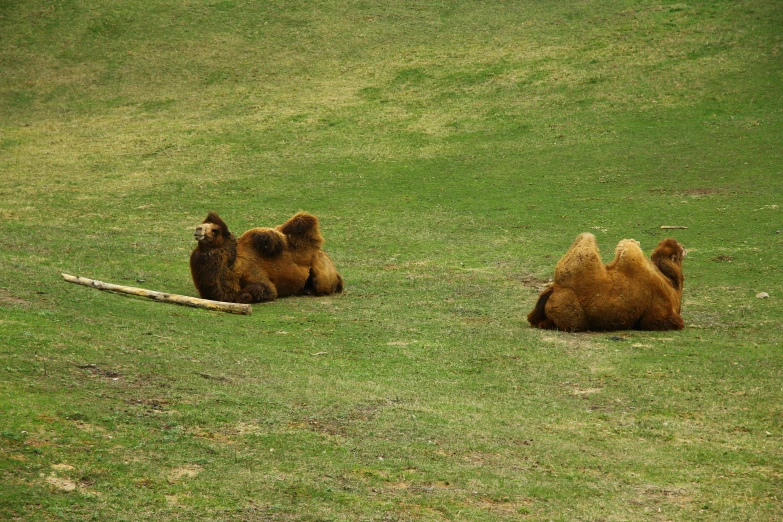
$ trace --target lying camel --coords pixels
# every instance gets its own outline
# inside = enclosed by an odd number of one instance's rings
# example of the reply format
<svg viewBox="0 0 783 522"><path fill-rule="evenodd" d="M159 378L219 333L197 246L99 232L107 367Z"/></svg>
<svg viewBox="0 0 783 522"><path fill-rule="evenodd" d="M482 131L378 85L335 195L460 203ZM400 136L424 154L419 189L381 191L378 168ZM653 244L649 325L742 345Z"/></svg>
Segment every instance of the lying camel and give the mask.
<svg viewBox="0 0 783 522"><path fill-rule="evenodd" d="M666 238L659 243L649 260L644 255L637 241L630 239L621 240L616 247L614 260L605 266L601 260L594 234L584 233L578 236L566 254L556 265L554 282L541 293L535 306L528 316L531 326L544 329L555 329L572 332L591 330L604 331L629 329L650 330L679 330L685 326L680 314L683 285L682 262L686 254L684 247L674 239Z"/></svg>
<svg viewBox="0 0 783 522"><path fill-rule="evenodd" d="M191 275L196 288L202 298L226 302L251 303L275 300L279 297L308 294L317 296L343 292L343 281L332 261L321 249L324 240L320 232L318 218L302 211L283 224L274 228L254 228L245 232L237 239L229 232L227 224L215 213L211 212L203 222L195 228L194 236L198 244L191 254L190 263Z"/></svg>

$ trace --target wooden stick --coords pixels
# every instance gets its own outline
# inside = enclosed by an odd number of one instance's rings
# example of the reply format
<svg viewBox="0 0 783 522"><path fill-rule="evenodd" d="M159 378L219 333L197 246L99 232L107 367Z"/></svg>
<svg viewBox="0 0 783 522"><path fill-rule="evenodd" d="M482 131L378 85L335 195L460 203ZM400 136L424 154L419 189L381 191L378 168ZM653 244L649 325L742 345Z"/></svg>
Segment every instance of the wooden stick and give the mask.
<svg viewBox="0 0 783 522"><path fill-rule="evenodd" d="M660 226L661 229L686 229L689 227L685 226Z"/></svg>
<svg viewBox="0 0 783 522"><path fill-rule="evenodd" d="M133 287L111 284L96 280L71 275L63 273L62 277L69 282L86 286L101 290L117 292L135 295L150 298L161 302L178 304L188 306L245 315L249 315L253 312L251 305L247 304L231 303L209 300L182 295L165 293Z"/></svg>

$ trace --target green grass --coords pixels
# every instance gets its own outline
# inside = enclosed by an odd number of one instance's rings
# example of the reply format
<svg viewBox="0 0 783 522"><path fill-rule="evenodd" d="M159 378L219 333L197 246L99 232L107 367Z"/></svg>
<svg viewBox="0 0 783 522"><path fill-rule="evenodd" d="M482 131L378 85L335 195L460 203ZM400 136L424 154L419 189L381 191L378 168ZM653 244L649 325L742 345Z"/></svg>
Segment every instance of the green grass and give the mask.
<svg viewBox="0 0 783 522"><path fill-rule="evenodd" d="M783 398L780 336L783 319L783 118L783 13L778 2L443 2L37 1L0 3L0 439L0 519L19 520L776 520L783 518ZM322 298L291 298L257 306L249 318L167 305L66 284L60 272L194 296L188 268L193 228L213 209L236 231L280 223L301 208L320 216L328 250L347 282L345 295ZM525 317L560 257L580 231L594 232L607 260L618 240L633 236L648 253L665 234L660 225L688 226L674 234L686 247L683 331L567 334L529 329Z"/></svg>

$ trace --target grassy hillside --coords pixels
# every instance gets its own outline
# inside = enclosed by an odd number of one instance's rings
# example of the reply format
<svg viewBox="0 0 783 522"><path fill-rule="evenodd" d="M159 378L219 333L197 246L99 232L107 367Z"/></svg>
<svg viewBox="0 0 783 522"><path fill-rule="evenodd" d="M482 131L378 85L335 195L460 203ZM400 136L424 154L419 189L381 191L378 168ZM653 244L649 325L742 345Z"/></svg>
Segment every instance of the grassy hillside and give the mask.
<svg viewBox="0 0 783 522"><path fill-rule="evenodd" d="M714 2L292 1L0 1L0 436L0 519L19 520L776 520L783 518L783 399L780 333L783 323L783 39L783 11L779 1ZM281 223L299 209L319 215L327 249L347 282L343 296L290 299L256 306L249 318L167 305L66 284L60 272L194 296L188 265L193 228L213 209L236 231ZM633 236L648 253L666 234L661 225L688 226L672 234L687 247L682 331L569 334L529 329L525 318L558 259L581 231L595 233L607 261L618 240Z"/></svg>

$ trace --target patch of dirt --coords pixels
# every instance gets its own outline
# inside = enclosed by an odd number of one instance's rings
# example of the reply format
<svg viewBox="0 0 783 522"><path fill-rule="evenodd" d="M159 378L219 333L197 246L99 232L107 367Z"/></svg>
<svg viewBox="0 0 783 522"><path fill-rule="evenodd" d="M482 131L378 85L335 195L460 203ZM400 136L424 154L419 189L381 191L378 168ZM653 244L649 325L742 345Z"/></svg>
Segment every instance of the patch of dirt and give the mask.
<svg viewBox="0 0 783 522"><path fill-rule="evenodd" d="M204 469L200 466L196 465L187 465L182 467L174 468L168 472L168 478L169 482L176 482L183 479L191 479L196 477Z"/></svg>
<svg viewBox="0 0 783 522"><path fill-rule="evenodd" d="M593 336L588 333L570 333L560 332L556 334L546 330L542 330L541 332L547 332L541 336L541 340L544 342L567 347L569 348L586 349L591 349L596 347L596 344L593 340Z"/></svg>
<svg viewBox="0 0 783 522"><path fill-rule="evenodd" d="M496 514L506 516L519 516L520 512L520 508L522 508L527 504L518 502L513 502L509 497L495 498L483 496L472 503L478 507Z"/></svg>
<svg viewBox="0 0 783 522"><path fill-rule="evenodd" d="M387 346L400 346L404 347L414 343L418 343L417 339L412 341L396 341L386 342Z"/></svg>
<svg viewBox="0 0 783 522"><path fill-rule="evenodd" d="M601 388L589 388L585 389L577 389L572 391L571 394L577 396L585 397L601 391Z"/></svg>
<svg viewBox="0 0 783 522"><path fill-rule="evenodd" d="M151 414L173 414L178 413L177 410L171 409L168 406L170 401L163 399L134 398L126 400L127 403L131 405L138 405L146 408L146 413Z"/></svg>
<svg viewBox="0 0 783 522"><path fill-rule="evenodd" d="M337 423L326 420L309 419L305 425L310 429L318 433L323 433L332 436L344 436L346 432L345 426Z"/></svg>
<svg viewBox="0 0 783 522"><path fill-rule="evenodd" d="M79 429L89 433L103 433L106 431L104 428L80 421L76 421L76 427Z"/></svg>
<svg viewBox="0 0 783 522"><path fill-rule="evenodd" d="M8 291L4 289L0 289L0 306L19 306L25 308L29 307L32 303L24 299L11 295Z"/></svg>
<svg viewBox="0 0 783 522"><path fill-rule="evenodd" d="M230 381L230 379L226 377L222 376L217 376L201 372L196 372L196 375L208 380L212 380L222 382L226 382Z"/></svg>
<svg viewBox="0 0 783 522"><path fill-rule="evenodd" d="M654 499L657 498L665 498L680 504L691 502L693 498L686 489L674 487L669 488L665 487L661 487L650 485L642 487L641 495L645 497Z"/></svg>
<svg viewBox="0 0 783 522"><path fill-rule="evenodd" d="M206 439L215 442L226 444L232 444L236 442L235 440L230 437L230 436L220 432L214 432L196 427L188 431L195 437Z"/></svg>
<svg viewBox="0 0 783 522"><path fill-rule="evenodd" d="M57 472L66 473L76 471L75 467L71 465L63 463L50 465L53 470L49 476L44 479L45 482L57 490L68 493L78 490L79 494L90 496L99 496L101 494L90 489L93 483L89 480L83 477L77 481L58 476Z"/></svg>
<svg viewBox="0 0 783 522"><path fill-rule="evenodd" d="M68 479L63 478L52 475L52 476L46 478L45 482L57 489L64 492L71 492L77 489L77 483Z"/></svg>
<svg viewBox="0 0 783 522"><path fill-rule="evenodd" d="M732 256L722 255L722 254L715 257L711 258L712 261L721 262L730 262L734 259Z"/></svg>
<svg viewBox="0 0 783 522"><path fill-rule="evenodd" d="M369 401L364 403L358 404L354 407L352 413L342 416L321 416L320 418L310 417L300 422L296 422L289 424L290 427L298 429L308 429L315 432L337 437L345 437L353 423L370 421L380 409L389 405L388 401Z"/></svg>
<svg viewBox="0 0 783 522"><path fill-rule="evenodd" d="M698 196L716 194L720 192L720 190L715 188L697 188L693 189L685 190L685 194L692 196Z"/></svg>
<svg viewBox="0 0 783 522"><path fill-rule="evenodd" d="M163 409L170 401L163 399L137 398L135 399L129 399L127 402L131 404L147 405L153 409Z"/></svg>
<svg viewBox="0 0 783 522"><path fill-rule="evenodd" d="M232 431L237 435L241 436L251 434L259 434L267 432L261 426L255 423L250 423L240 422L234 427Z"/></svg>
<svg viewBox="0 0 783 522"><path fill-rule="evenodd" d="M90 363L91 364L87 364L77 365L77 368L90 371L93 375L105 377L110 378L119 378L120 374L113 370L100 368L98 365Z"/></svg>
<svg viewBox="0 0 783 522"><path fill-rule="evenodd" d="M51 446L53 443L46 439L29 438L24 441L24 446L35 447L40 447Z"/></svg>
<svg viewBox="0 0 783 522"><path fill-rule="evenodd" d="M508 279L521 283L523 287L531 288L539 292L543 291L548 285L552 283L552 279L545 279L539 278L531 274L510 274Z"/></svg>
<svg viewBox="0 0 783 522"><path fill-rule="evenodd" d="M466 318L461 318L462 322L470 324L474 324L478 323L485 324L492 323L493 321L492 319L488 318L473 318L470 317Z"/></svg>
<svg viewBox="0 0 783 522"><path fill-rule="evenodd" d="M389 405L389 401L372 401L360 404L355 407L357 415L358 416L354 417L364 421L371 420L374 416L380 409Z"/></svg>

